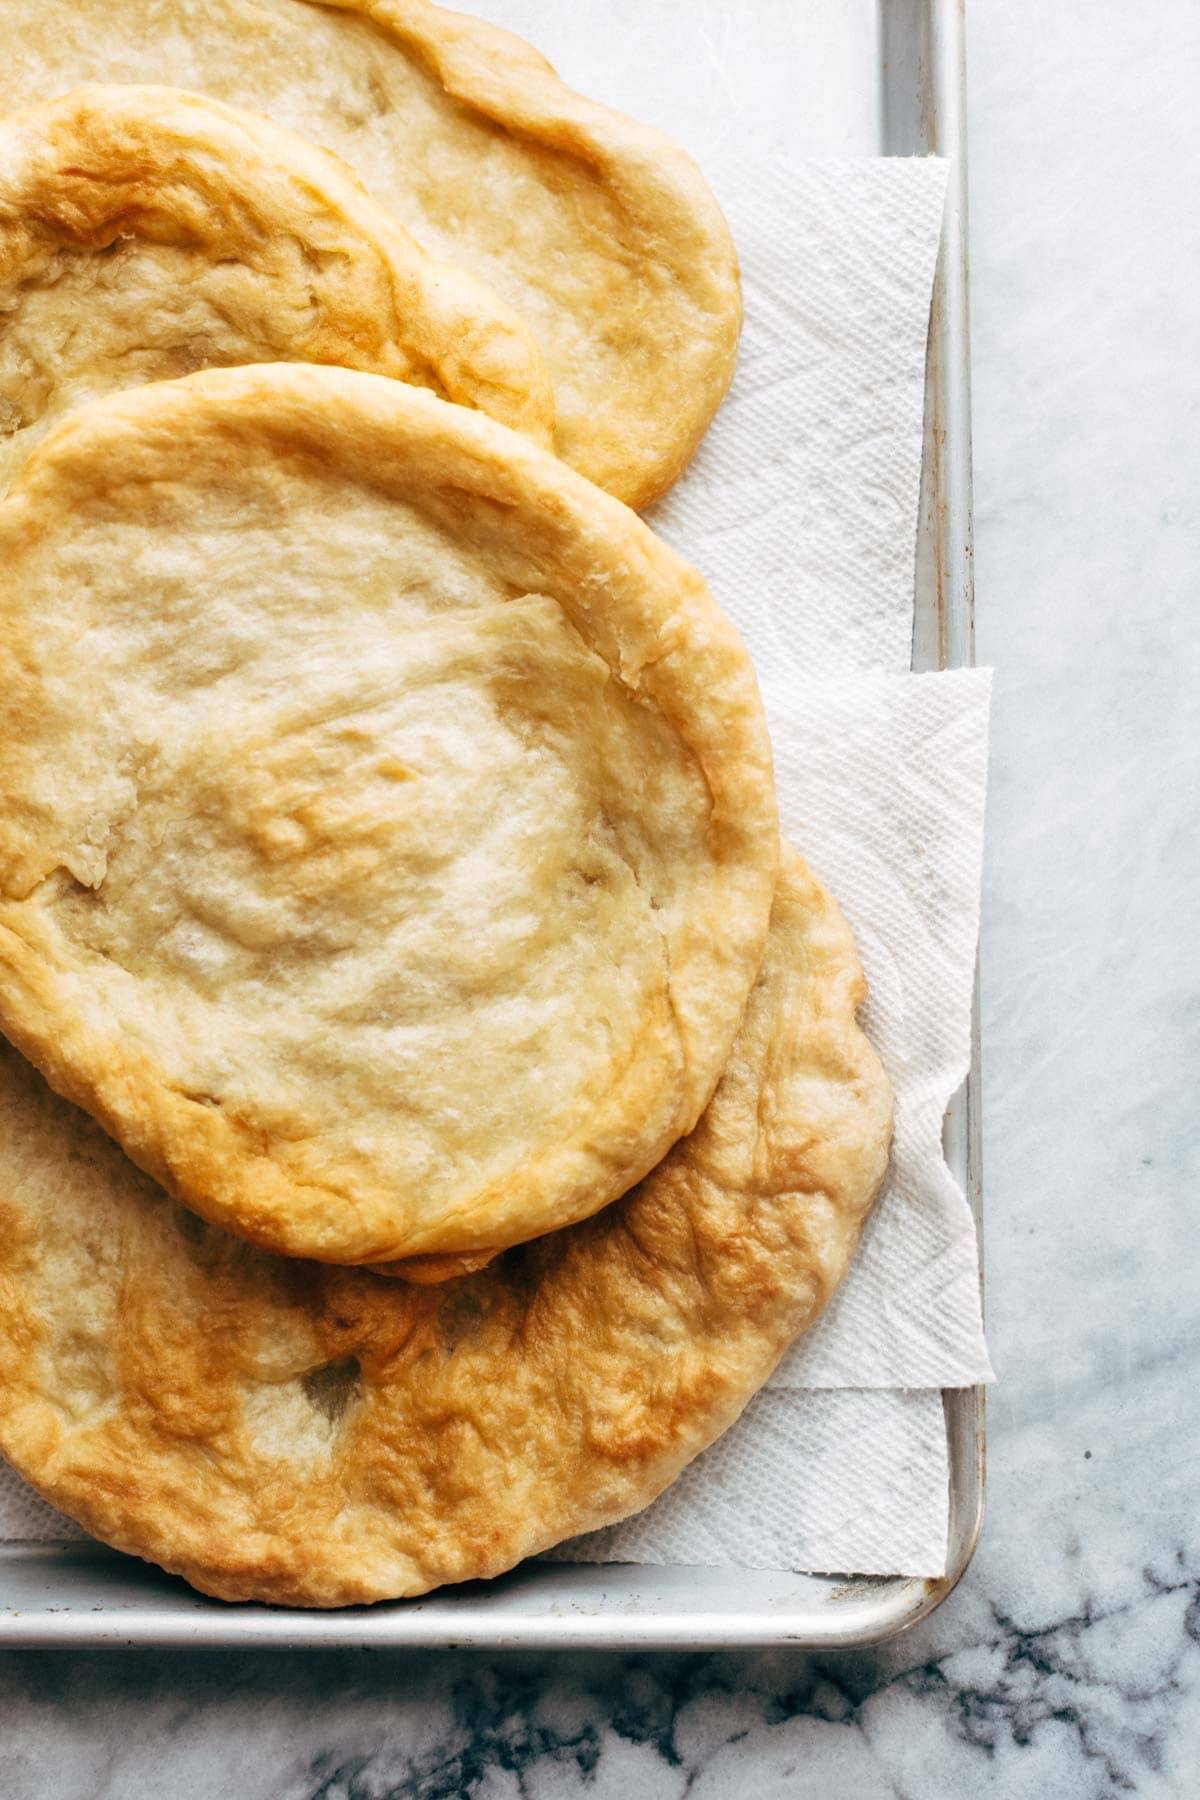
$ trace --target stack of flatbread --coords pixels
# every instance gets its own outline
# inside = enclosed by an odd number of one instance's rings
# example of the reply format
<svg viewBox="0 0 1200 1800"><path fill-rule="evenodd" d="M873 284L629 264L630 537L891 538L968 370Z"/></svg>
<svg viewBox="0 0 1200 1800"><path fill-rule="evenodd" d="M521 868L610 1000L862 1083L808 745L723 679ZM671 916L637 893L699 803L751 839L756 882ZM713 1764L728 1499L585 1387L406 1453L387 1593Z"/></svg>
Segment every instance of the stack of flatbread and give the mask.
<svg viewBox="0 0 1200 1800"><path fill-rule="evenodd" d="M8 0L0 100L0 1030L0 1447L41 1493L95 1534L221 1597L334 1607L479 1577L643 1507L732 1421L843 1277L888 1158L890 1090L856 1019L864 978L839 908L779 836L768 737L749 656L701 580L633 511L679 476L729 386L741 316L735 248L698 170L665 138L567 90L533 49L486 23L411 0Z"/></svg>

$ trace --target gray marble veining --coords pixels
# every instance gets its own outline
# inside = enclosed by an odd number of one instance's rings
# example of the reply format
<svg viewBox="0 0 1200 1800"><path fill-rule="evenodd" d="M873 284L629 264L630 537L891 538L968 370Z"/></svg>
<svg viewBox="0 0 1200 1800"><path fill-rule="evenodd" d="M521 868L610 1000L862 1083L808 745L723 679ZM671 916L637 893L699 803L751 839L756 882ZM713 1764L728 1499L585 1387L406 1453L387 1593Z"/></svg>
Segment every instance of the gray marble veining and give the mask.
<svg viewBox="0 0 1200 1800"><path fill-rule="evenodd" d="M1066 0L1035 8L972 0L969 25L980 659L998 667L983 970L989 1315L999 1383L991 1402L991 1520L971 1575L939 1615L907 1639L859 1657L274 1657L24 1654L0 1658L0 1787L5 1799L236 1795L242 1800L502 1799L865 1796L1190 1796L1200 1781L1200 1299L1194 1227L1200 1140L1200 755L1200 207L1200 10L1193 0Z"/></svg>

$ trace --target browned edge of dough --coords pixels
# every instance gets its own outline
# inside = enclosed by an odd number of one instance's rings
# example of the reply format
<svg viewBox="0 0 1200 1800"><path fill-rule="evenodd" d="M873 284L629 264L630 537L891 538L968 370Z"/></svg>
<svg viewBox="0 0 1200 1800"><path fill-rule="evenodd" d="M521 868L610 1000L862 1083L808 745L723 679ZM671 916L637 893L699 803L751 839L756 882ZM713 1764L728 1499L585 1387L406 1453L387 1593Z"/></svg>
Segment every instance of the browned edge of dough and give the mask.
<svg viewBox="0 0 1200 1800"><path fill-rule="evenodd" d="M513 308L475 277L432 256L373 200L352 168L278 124L206 96L166 86L91 83L0 118L0 281L18 288L30 266L58 247L99 251L130 237L190 247L207 241L224 256L244 255L249 268L278 238L295 237L313 264L311 285L320 302L302 360L341 364L427 386L448 400L480 409L545 446L552 443L554 404L549 373L532 335ZM337 233L337 255L314 237L317 230Z"/></svg>
<svg viewBox="0 0 1200 1800"><path fill-rule="evenodd" d="M617 449L604 463L583 472L639 511L667 490L685 469L727 392L734 373L742 313L738 258L728 224L695 160L663 132L568 88L545 57L522 38L481 18L437 6L429 0L303 0L364 17L418 58L454 100L531 142L577 159L600 174L676 280L699 295L712 325L711 351L702 365L692 363L676 395L669 438L663 439L654 469L631 470Z"/></svg>

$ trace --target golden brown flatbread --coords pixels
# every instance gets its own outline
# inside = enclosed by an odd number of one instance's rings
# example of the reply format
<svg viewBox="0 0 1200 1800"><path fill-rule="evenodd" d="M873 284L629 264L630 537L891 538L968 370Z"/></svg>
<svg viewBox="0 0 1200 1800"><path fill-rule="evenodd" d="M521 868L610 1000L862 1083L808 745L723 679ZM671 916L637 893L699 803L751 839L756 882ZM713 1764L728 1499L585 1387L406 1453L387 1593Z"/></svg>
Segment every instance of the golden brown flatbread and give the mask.
<svg viewBox="0 0 1200 1800"><path fill-rule="evenodd" d="M407 384L334 368L278 364L201 373L107 397L69 415L34 451L0 513L0 1023L57 1088L101 1120L138 1164L203 1215L279 1252L354 1264L428 1252L492 1250L583 1217L622 1193L694 1125L718 1079L762 955L779 850L767 730L747 652L698 577L631 512L522 436Z"/></svg>
<svg viewBox="0 0 1200 1800"><path fill-rule="evenodd" d="M0 489L6 487L43 432L63 411L105 392L210 366L287 360L342 364L414 382L460 404L477 407L548 445L553 434L553 402L547 372L531 336L508 306L469 275L435 261L369 198L349 169L274 124L207 99L164 88L87 87L0 120Z"/></svg>
<svg viewBox="0 0 1200 1800"><path fill-rule="evenodd" d="M733 369L741 314L736 258L724 220L694 163L665 137L567 89L536 50L484 21L416 0L119 0L6 0L0 107L10 109L87 80L163 82L206 93L266 115L344 157L363 177L376 199L436 255L473 272L517 309L537 337L554 381L558 451L572 466L637 507L667 488L684 467L726 391Z"/></svg>
<svg viewBox="0 0 1200 1800"><path fill-rule="evenodd" d="M415 1288L364 1272L272 1259L173 1206L92 1123L56 1099L14 1052L0 1055L0 1447L41 1493L105 1541L155 1561L215 1596L324 1607L420 1593L441 1583L496 1575L523 1557L642 1508L735 1418L792 1338L811 1323L844 1273L886 1163L891 1118L887 1083L854 1018L865 989L851 937L837 907L791 852L786 855L762 970L723 1080L698 1128L633 1192L588 1221L507 1253L484 1272L437 1288Z"/></svg>

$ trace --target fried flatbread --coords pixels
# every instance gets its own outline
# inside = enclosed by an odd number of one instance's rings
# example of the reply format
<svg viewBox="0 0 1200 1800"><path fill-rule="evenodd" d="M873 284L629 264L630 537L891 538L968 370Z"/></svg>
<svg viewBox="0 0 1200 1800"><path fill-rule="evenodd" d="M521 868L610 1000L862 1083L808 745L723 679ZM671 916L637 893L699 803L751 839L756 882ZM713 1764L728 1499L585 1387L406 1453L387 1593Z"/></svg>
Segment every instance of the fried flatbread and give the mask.
<svg viewBox="0 0 1200 1800"><path fill-rule="evenodd" d="M694 1124L720 1076L762 954L779 854L766 724L747 652L699 578L628 509L523 437L408 384L334 368L279 364L211 371L114 395L73 412L36 449L0 510L0 1025L60 1091L100 1119L139 1165L204 1216L278 1252L349 1263L502 1247L585 1216L627 1190Z"/></svg>

